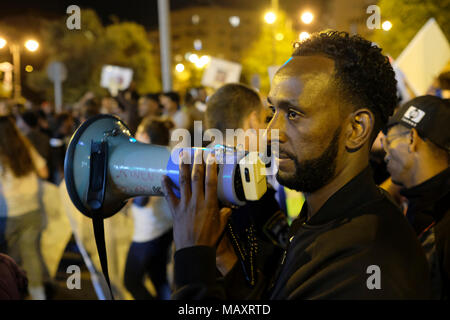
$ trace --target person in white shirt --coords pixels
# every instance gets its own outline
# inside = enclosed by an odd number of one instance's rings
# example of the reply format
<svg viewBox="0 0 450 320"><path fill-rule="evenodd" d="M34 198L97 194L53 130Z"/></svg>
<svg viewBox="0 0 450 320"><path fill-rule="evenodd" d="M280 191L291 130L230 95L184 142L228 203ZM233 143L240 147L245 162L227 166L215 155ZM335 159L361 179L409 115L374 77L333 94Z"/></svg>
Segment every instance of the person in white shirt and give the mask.
<svg viewBox="0 0 450 320"><path fill-rule="evenodd" d="M43 285L43 267L40 259L39 236L42 230L43 218L40 206L38 177L45 179L48 175L48 169L45 161L38 153L31 144L19 131L12 117L8 116L0 116L0 226L0 237L5 240L8 254L23 267L27 274L29 285L29 293L33 299L45 299L45 293Z"/></svg>
<svg viewBox="0 0 450 320"><path fill-rule="evenodd" d="M142 300L159 299L166 300L170 299L170 289L167 277L167 266L169 250L173 240L172 229L172 217L165 198L161 197L139 197L134 199L131 208L134 221L134 229L133 240L129 250L125 269L124 282L126 288L133 296L137 300ZM168 146L170 138L170 129L174 126L170 121L147 117L142 121L137 130L136 139L141 142ZM145 275L148 275L156 291L156 296L151 295L144 285L144 281Z"/></svg>

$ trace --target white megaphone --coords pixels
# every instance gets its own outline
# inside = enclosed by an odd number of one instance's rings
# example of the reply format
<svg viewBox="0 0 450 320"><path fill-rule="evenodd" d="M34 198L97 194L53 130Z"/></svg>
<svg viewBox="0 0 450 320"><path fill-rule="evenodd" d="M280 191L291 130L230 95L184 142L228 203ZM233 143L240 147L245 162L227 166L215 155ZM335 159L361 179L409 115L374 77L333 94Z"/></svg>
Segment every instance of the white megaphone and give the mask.
<svg viewBox="0 0 450 320"><path fill-rule="evenodd" d="M100 115L89 119L82 124L74 134L69 144L65 159L64 170L68 194L79 211L89 217L107 218L113 215L123 207L128 199L139 196L163 196L161 181L163 175L167 175L175 185L179 187L179 151L184 150L190 150L192 159L195 148L171 150L167 147L142 143L133 138L125 123L115 116L109 115ZM211 149L204 148L205 152L214 152L218 163L218 197L223 205L234 206L240 206L245 204L247 200L258 200L266 192L267 188L264 165L255 153L240 153L224 146L218 146ZM174 189L175 193L179 195L178 190Z"/></svg>
<svg viewBox="0 0 450 320"><path fill-rule="evenodd" d="M128 199L139 196L163 196L161 182L162 175L167 175L178 188L179 184L179 152L188 150L193 158L195 148L177 149L172 151L167 147L141 143L134 139L125 123L117 117L110 115L99 115L84 122L75 132L69 144L66 154L64 166L65 181L70 198L79 211L92 219L95 238L102 269L113 298L108 272L103 219L110 217L122 209ZM203 149L207 152L214 152L218 163L218 197L222 204L229 206L237 206L244 205L247 200L259 200L267 189L265 170L265 166L255 153L243 154L222 146L216 148ZM178 190L174 189L175 194L179 194Z"/></svg>

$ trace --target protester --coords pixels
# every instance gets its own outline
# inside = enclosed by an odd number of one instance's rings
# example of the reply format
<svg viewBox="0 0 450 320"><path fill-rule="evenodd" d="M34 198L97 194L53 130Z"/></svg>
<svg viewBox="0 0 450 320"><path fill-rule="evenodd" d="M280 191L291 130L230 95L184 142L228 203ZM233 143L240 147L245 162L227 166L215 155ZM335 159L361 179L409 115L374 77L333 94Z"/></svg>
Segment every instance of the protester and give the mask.
<svg viewBox="0 0 450 320"><path fill-rule="evenodd" d="M16 263L12 258L4 254L0 253L0 300L22 300L26 297L27 291L28 281L24 272Z"/></svg>
<svg viewBox="0 0 450 320"><path fill-rule="evenodd" d="M74 131L74 121L72 115L68 112L63 112L55 115L53 135L50 141L50 162L49 166L50 172L50 182L51 182L57 185L60 183L64 176L64 163L65 155L68 143Z"/></svg>
<svg viewBox="0 0 450 320"><path fill-rule="evenodd" d="M267 129L279 131L277 140L270 138L272 145L279 147L277 180L288 188L304 192L306 200L299 217L292 224L290 230L290 243L272 283L264 296L273 299L424 299L430 298L430 282L429 269L425 255L411 227L398 209L374 183L369 166L369 150L379 130L385 125L397 102L396 83L391 65L378 47L358 36L350 36L346 33L330 31L314 35L299 44L288 62L278 70L272 82L268 100L274 115ZM180 184L181 200L174 195L170 179L166 177L163 181L164 191L174 218L175 266L176 299L226 298L223 286L215 279L216 253L214 248L231 212L219 209L217 197L217 174L214 158L209 158L206 168L199 164L193 164L193 183L189 165L180 164Z"/></svg>
<svg viewBox="0 0 450 320"><path fill-rule="evenodd" d="M222 132L225 138L226 133L226 129L236 129L240 128L244 131L251 129L255 130L264 129L266 124L266 117L271 114L264 109L260 98L257 92L250 88L242 84L227 84L216 91L210 98L207 103L207 107L205 115L206 128L215 128Z"/></svg>
<svg viewBox="0 0 450 320"><path fill-rule="evenodd" d="M133 200L131 209L134 220L134 228L133 241L130 247L127 259L124 279L125 285L135 299L143 300L156 299L168 300L171 293L167 277L167 270L168 254L173 237L172 232L172 219L168 205L163 197L138 197ZM144 143L149 143L157 145L168 146L170 138L169 131L173 125L170 121L151 118L145 118L139 126L136 136L137 140ZM144 284L145 275L148 275L156 291L156 296L154 297L149 293Z"/></svg>
<svg viewBox="0 0 450 320"><path fill-rule="evenodd" d="M405 214L419 237L430 264L434 298L449 299L450 295L450 155L450 105L448 100L444 100L434 96L427 95L415 98L406 103L397 111L389 122L387 134L383 141L386 152L385 160L393 182L403 188L400 192L407 200L408 207Z"/></svg>
<svg viewBox="0 0 450 320"><path fill-rule="evenodd" d="M247 202L244 206L234 208L227 224L227 232L217 250L217 268L224 277L225 289L228 297L234 299L257 299L264 292L268 277L276 270L277 263L287 242L287 222L286 215L280 211L280 207L275 198L275 191L270 185L264 196L258 201ZM223 141L225 146L235 148L239 142L245 139L247 130L253 130L257 133L266 126L266 120L267 110L263 106L261 99L256 91L242 84L226 84L217 90L208 101L205 115L206 121L206 129L219 129L225 139L227 130L237 130L237 140ZM249 150L250 143L245 145L245 150ZM227 251L226 247L234 249ZM268 220L275 223L268 224ZM258 135L252 137L257 139ZM251 151L258 151L257 148ZM257 146L257 141L253 147Z"/></svg>
<svg viewBox="0 0 450 320"><path fill-rule="evenodd" d="M191 145L195 147L195 141L194 137L197 135L199 136L203 136L203 127L194 124L199 123L203 123L206 106L206 104L202 110L196 107L203 108L203 104L194 96L193 92L197 92L194 88L186 92L184 100L184 105L182 109L186 114L189 119L189 124L186 128L189 132L192 138ZM197 93L194 94L197 95Z"/></svg>
<svg viewBox="0 0 450 320"><path fill-rule="evenodd" d="M138 103L139 97L137 93L134 89L134 81L127 90L121 91L118 94L114 99L118 102L119 110L118 114L127 124L132 134L135 134L140 121L138 114Z"/></svg>
<svg viewBox="0 0 450 320"><path fill-rule="evenodd" d="M191 122L189 115L186 109L181 107L180 95L176 92L166 92L160 95L160 102L164 109L163 116L173 121L175 125L175 128L181 128L188 129Z"/></svg>
<svg viewBox="0 0 450 320"><path fill-rule="evenodd" d="M446 99L450 99L450 71L446 71L446 72L441 73L438 78L440 93L439 91L439 96L442 98Z"/></svg>
<svg viewBox="0 0 450 320"><path fill-rule="evenodd" d="M101 98L101 102L100 113L105 114L118 114L120 111L119 106L116 100L112 97L108 95ZM88 100L92 100L92 97L91 99Z"/></svg>
<svg viewBox="0 0 450 320"><path fill-rule="evenodd" d="M162 108L159 103L158 95L156 94L148 94L144 96L142 96L139 100L138 109L138 113L141 120L147 117L157 117L161 116Z"/></svg>
<svg viewBox="0 0 450 320"><path fill-rule="evenodd" d="M28 111L20 115L20 119L23 119L24 127L22 132L28 139L43 158L49 163L50 155L50 140L48 136L39 130L38 122L38 118L35 112L31 111Z"/></svg>
<svg viewBox="0 0 450 320"><path fill-rule="evenodd" d="M8 253L15 261L21 261L21 265L27 274L29 282L29 293L33 299L45 299L45 293L43 283L43 267L41 263L38 239L42 229L43 217L40 207L39 198L39 186L38 177L47 178L48 172L45 161L23 135L18 130L11 116L0 116L0 184L6 204L0 207L2 211L0 213L1 219L6 226L3 237L6 241Z"/></svg>

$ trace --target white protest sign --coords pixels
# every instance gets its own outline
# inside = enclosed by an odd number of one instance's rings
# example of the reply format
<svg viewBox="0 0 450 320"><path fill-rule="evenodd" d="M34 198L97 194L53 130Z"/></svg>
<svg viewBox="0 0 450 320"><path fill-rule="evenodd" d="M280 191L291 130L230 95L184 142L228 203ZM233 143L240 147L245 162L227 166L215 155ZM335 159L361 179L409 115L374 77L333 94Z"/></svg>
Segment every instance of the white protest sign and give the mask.
<svg viewBox="0 0 450 320"><path fill-rule="evenodd" d="M450 59L450 47L447 39L434 18L431 18L419 31L413 39L403 51L397 59L395 63L402 71L406 77L409 86L417 96L425 94L435 79L446 65Z"/></svg>
<svg viewBox="0 0 450 320"><path fill-rule="evenodd" d="M7 62L2 62L4 63L0 63L0 73L4 74L0 76L0 80L2 80L0 85L1 87L0 93L2 93L6 96L8 96L11 94L13 87L13 80L12 82L13 77L12 74L13 70L13 66L11 63Z"/></svg>
<svg viewBox="0 0 450 320"><path fill-rule="evenodd" d="M203 74L202 83L203 86L207 86L216 89L227 83L235 82L239 82L242 69L242 65L238 63L232 62L226 60L215 58L211 58L209 65Z"/></svg>
<svg viewBox="0 0 450 320"><path fill-rule="evenodd" d="M106 65L102 67L101 80L101 86L108 89L113 96L116 96L119 90L124 90L128 88L132 80L133 76L133 70L129 68L122 67L110 65Z"/></svg>

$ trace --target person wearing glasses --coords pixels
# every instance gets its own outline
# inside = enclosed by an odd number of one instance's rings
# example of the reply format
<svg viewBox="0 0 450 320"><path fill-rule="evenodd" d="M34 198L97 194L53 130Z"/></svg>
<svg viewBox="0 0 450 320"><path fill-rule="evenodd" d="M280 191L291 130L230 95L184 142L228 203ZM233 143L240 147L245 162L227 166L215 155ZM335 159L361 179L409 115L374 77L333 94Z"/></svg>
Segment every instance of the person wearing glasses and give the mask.
<svg viewBox="0 0 450 320"><path fill-rule="evenodd" d="M448 299L450 294L450 146L450 101L433 96L428 95L415 98L406 103L393 115L388 124L385 136L382 140L383 147L386 152L385 161L393 183L401 187L400 194L407 199L407 205L406 216L416 232L425 251L431 267L434 294L436 298Z"/></svg>

